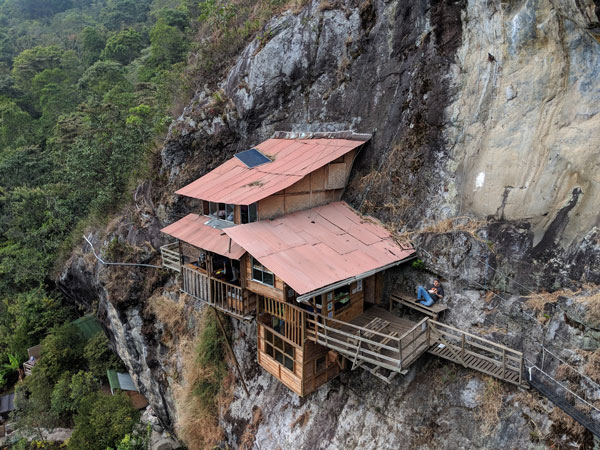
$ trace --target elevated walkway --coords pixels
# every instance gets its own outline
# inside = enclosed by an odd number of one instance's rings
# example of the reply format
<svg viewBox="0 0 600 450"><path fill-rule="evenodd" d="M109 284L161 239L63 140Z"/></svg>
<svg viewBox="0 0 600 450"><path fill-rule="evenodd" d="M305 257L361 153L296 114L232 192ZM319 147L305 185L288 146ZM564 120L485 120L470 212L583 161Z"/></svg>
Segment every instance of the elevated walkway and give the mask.
<svg viewBox="0 0 600 450"><path fill-rule="evenodd" d="M311 314L307 318L307 337L315 342L333 350L344 356L351 362L353 370L359 367L365 368L379 378L387 382L399 373L404 374L411 365L423 354L427 352L515 385L528 387L523 377L523 353L428 318L415 322L400 318L390 312L378 307L371 307L358 317L348 323Z"/></svg>
<svg viewBox="0 0 600 450"><path fill-rule="evenodd" d="M512 384L523 387L528 387L523 378L523 353L499 344L439 322L428 320L432 345L428 352L439 357L455 362L469 368L486 374Z"/></svg>

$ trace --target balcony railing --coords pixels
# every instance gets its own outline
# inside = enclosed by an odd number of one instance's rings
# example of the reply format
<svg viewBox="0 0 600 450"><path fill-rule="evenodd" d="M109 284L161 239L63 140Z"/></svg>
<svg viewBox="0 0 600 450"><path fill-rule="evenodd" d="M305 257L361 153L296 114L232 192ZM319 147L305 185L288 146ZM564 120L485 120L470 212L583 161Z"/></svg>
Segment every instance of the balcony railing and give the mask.
<svg viewBox="0 0 600 450"><path fill-rule="evenodd" d="M173 270L177 272L181 272L181 262L179 250L179 246L178 242L165 245L160 248L161 252L162 260L162 266L169 269Z"/></svg>
<svg viewBox="0 0 600 450"><path fill-rule="evenodd" d="M244 298L241 287L227 282L210 277L204 272L192 267L186 265L182 267L183 281L183 291L192 296L206 302L210 305L228 314L238 318L247 319L252 318L251 314L254 310L254 303L249 300Z"/></svg>

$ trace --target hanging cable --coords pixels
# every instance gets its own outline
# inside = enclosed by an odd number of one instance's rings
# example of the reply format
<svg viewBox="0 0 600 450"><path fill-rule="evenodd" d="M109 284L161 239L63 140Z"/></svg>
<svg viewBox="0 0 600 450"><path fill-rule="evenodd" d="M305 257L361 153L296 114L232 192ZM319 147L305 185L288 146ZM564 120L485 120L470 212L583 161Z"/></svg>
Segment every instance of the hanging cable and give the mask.
<svg viewBox="0 0 600 450"><path fill-rule="evenodd" d="M146 264L134 263L112 262L107 262L102 259L95 251L93 245L89 239L84 235L83 237L90 246L93 254L96 259L103 265L107 265L130 266L147 267L154 268L164 268L161 266Z"/></svg>

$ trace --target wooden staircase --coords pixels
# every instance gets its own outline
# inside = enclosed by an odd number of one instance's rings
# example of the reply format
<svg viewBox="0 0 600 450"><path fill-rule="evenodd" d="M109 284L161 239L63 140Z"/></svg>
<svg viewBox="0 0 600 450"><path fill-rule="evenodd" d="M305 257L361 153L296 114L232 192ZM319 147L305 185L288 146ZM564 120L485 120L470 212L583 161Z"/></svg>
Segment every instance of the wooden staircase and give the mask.
<svg viewBox="0 0 600 450"><path fill-rule="evenodd" d="M428 352L439 357L455 362L469 368L521 387L529 387L523 377L523 353L499 344L453 327L433 320L428 320L432 345Z"/></svg>

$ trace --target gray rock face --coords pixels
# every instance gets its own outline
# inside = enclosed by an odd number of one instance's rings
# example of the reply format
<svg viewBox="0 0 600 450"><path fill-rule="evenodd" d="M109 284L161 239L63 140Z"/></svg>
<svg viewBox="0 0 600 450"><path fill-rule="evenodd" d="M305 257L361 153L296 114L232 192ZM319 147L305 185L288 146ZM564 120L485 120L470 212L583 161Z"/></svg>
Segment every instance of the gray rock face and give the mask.
<svg viewBox="0 0 600 450"><path fill-rule="evenodd" d="M373 214L398 230L409 230L454 216L472 216L488 223L475 232L453 231L415 235L415 243L430 273L400 267L387 278L388 291L397 285L409 289L435 275L445 280L448 322L523 351L530 362L538 360L542 343L565 357L576 358L575 348L597 349L600 343L600 326L587 320L581 306L565 298L549 306L545 325L519 296L533 289L553 290L582 281L600 282L600 249L598 167L600 91L597 84L600 53L598 11L592 0L521 0L507 3L478 0L409 1L347 0L322 8L316 0L298 14L286 13L270 21L258 38L245 47L216 90L202 89L173 123L161 154L162 186L141 185L136 193L133 206L104 232L95 234L96 251L106 252L114 238L127 248L116 256L138 262L157 263L159 246L165 242L158 229L197 207L172 192L209 171L234 154L270 137L275 130L312 131L354 130L374 134L358 157L344 199L363 212ZM301 400L256 365L256 327L235 323L235 350L252 393L248 400L240 389L221 420L229 444L236 448L257 407L264 413L254 441L263 448L356 448L537 448L533 433L550 433L547 403L541 410L522 406L516 390L504 387L499 422L485 430L479 418L486 382L477 375L427 357L388 387L360 370L344 376ZM154 269L102 267L85 248L73 255L57 283L76 302L95 310L106 325L113 344L164 425L171 427L176 415L170 384L182 368L160 337L168 330L144 308L149 296L175 286L175 278ZM500 292L491 298L484 297L486 288Z"/></svg>

